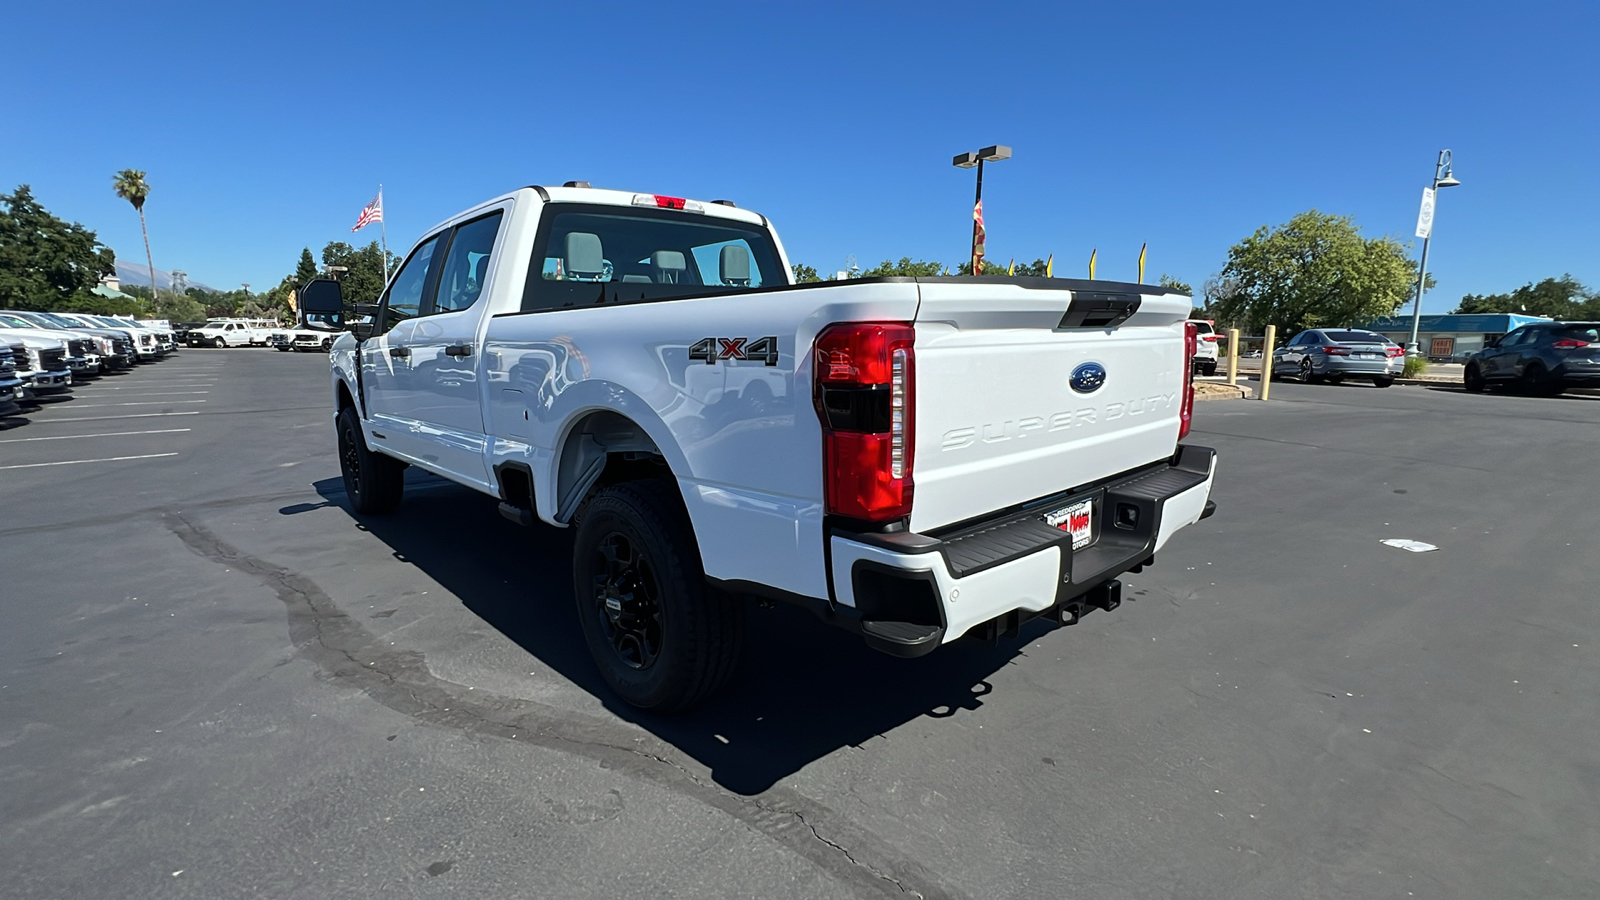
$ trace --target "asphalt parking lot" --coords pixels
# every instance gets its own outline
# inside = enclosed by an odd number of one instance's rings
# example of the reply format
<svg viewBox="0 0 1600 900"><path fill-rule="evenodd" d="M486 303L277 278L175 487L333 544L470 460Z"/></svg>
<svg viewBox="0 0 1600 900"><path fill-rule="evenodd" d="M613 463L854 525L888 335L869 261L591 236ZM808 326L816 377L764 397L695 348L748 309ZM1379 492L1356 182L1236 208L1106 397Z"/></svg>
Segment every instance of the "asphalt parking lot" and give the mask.
<svg viewBox="0 0 1600 900"><path fill-rule="evenodd" d="M1600 516L1592 487L1600 398L1468 395L1452 388L1274 385L1271 400L1199 403L1194 441L1219 448L1218 515L1180 534L1153 567L1128 579L1130 603L1063 629L1032 623L1020 642L958 644L916 661L893 660L790 609L754 610L746 659L734 688L682 719L646 717L611 699L590 666L572 608L566 535L506 523L491 500L413 471L398 514L360 522L347 510L333 448L324 356L202 349L95 384L0 433L0 851L5 897L894 897L1535 898L1600 896L1600 622L1593 576ZM1385 537L1427 541L1440 549L1416 554L1380 544Z"/></svg>

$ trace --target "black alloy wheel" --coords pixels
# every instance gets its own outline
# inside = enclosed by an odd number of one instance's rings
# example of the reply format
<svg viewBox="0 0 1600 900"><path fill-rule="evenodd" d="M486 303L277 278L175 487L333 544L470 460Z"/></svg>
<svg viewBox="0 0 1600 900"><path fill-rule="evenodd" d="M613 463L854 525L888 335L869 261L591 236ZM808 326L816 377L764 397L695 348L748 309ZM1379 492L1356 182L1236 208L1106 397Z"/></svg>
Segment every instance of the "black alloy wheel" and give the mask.
<svg viewBox="0 0 1600 900"><path fill-rule="evenodd" d="M354 407L347 407L339 413L336 422L339 458L345 490L355 511L364 514L385 514L393 511L402 499L405 464L390 457L372 452L365 443Z"/></svg>
<svg viewBox="0 0 1600 900"><path fill-rule="evenodd" d="M1486 388L1486 381L1477 365L1468 365L1464 371L1464 387L1467 392L1476 393L1483 393Z"/></svg>
<svg viewBox="0 0 1600 900"><path fill-rule="evenodd" d="M333 343L332 338L324 338L321 343L321 349L325 352L330 351Z"/></svg>
<svg viewBox="0 0 1600 900"><path fill-rule="evenodd" d="M603 537L595 550L594 575L591 597L594 614L608 643L624 665L635 670L649 669L660 656L664 628L660 586L649 563L625 534L614 531Z"/></svg>
<svg viewBox="0 0 1600 900"><path fill-rule="evenodd" d="M579 619L590 654L607 684L629 705L657 712L676 712L696 704L724 684L737 666L744 635L743 601L706 583L693 531L675 481L666 478L624 482L600 489L584 505L574 537L573 582Z"/></svg>
<svg viewBox="0 0 1600 900"><path fill-rule="evenodd" d="M1555 396L1563 392L1559 380L1551 375L1542 363L1535 362L1529 364L1525 369L1523 375L1523 386L1526 393L1536 396Z"/></svg>

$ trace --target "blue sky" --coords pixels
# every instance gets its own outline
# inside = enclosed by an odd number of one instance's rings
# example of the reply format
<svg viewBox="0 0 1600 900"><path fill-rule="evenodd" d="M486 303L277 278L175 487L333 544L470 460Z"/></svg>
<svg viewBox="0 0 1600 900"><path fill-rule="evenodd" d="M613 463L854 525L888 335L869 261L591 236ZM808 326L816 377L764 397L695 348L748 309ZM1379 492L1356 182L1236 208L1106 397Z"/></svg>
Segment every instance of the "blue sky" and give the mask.
<svg viewBox="0 0 1600 900"><path fill-rule="evenodd" d="M1078 275L1097 246L1100 278L1133 278L1140 243L1150 242L1149 280L1166 271L1199 286L1242 236L1310 208L1353 216L1366 233L1410 237L1437 150L1451 147L1463 186L1442 193L1429 267L1439 282L1424 308L1443 312L1465 293L1499 292L1564 271L1600 288L1600 165L1591 158L1600 130L1596 47L1600 3L1339 3L870 3L302 4L25 4L11 10L0 104L0 187L28 183L51 211L92 228L125 260L143 262L136 215L110 192L110 174L125 166L146 169L154 191L147 207L156 266L218 287L275 285L305 247L378 235L348 232L362 206L384 182L390 248L403 250L429 225L470 204L521 185L583 178L601 186L738 202L773 219L793 259L826 271L906 255L957 263L966 257L973 173L950 167L955 152L1008 143L1016 156L986 170L985 199L991 258L1057 256L1057 274Z"/></svg>

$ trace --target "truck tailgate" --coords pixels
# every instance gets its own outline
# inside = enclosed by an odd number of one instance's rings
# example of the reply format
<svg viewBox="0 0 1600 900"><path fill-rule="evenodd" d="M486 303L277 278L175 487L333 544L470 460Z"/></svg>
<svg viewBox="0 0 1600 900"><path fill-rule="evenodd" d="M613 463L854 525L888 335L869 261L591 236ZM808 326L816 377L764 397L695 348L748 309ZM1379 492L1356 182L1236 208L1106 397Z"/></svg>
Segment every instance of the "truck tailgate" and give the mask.
<svg viewBox="0 0 1600 900"><path fill-rule="evenodd" d="M1171 456L1176 450L1185 371L1184 324L1192 308L1189 296L1114 283L1088 291L976 280L922 280L916 326L914 500L910 528L922 532L976 518Z"/></svg>

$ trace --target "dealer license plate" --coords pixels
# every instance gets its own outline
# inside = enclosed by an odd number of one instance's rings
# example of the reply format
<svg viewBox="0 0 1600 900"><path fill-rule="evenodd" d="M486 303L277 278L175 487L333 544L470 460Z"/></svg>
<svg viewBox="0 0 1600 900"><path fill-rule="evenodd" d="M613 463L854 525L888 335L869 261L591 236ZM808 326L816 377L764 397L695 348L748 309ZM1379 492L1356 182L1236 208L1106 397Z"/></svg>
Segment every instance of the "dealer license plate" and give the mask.
<svg viewBox="0 0 1600 900"><path fill-rule="evenodd" d="M1080 549L1091 543L1093 534L1093 501L1085 500L1046 514L1044 518L1047 525L1071 532L1073 550Z"/></svg>

